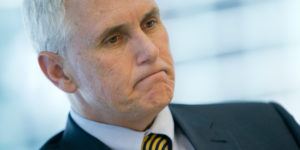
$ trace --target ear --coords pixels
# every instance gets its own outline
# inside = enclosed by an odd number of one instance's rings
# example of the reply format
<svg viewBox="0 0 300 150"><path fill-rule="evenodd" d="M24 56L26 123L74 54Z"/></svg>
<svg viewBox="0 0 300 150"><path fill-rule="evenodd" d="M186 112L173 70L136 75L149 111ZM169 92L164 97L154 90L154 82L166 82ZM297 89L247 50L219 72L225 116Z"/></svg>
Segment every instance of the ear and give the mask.
<svg viewBox="0 0 300 150"><path fill-rule="evenodd" d="M59 88L64 91L68 93L72 93L76 92L77 88L77 86L76 84L72 79L71 75L66 72L63 65L63 59L58 55L54 53L45 51L43 51L39 53L38 60L40 67L43 72L50 81Z"/></svg>

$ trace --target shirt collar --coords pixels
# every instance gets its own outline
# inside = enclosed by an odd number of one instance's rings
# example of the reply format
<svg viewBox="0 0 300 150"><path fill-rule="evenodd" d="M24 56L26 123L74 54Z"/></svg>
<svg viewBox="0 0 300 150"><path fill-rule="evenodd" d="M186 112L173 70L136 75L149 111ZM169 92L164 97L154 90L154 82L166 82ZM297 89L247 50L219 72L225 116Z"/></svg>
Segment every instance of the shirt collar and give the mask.
<svg viewBox="0 0 300 150"><path fill-rule="evenodd" d="M150 128L144 132L146 136L147 135L151 133L162 134L167 135L173 142L174 140L174 122L171 113L169 109L169 107L167 107L161 111L156 118L154 122Z"/></svg>
<svg viewBox="0 0 300 150"><path fill-rule="evenodd" d="M145 136L151 133L162 134L167 135L174 142L174 123L169 107L165 107L157 116L153 123L151 127L145 131L141 132L122 127L96 122L88 119L82 116L73 110L70 112L71 116L76 123L85 131L113 149L120 150L137 150L141 149L142 142L144 137Z"/></svg>

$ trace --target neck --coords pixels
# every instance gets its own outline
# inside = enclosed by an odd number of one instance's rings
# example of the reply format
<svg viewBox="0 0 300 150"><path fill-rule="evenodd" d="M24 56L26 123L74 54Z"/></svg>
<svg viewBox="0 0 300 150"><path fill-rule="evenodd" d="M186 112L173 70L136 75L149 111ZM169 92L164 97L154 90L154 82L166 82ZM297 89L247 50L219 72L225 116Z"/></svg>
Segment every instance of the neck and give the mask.
<svg viewBox="0 0 300 150"><path fill-rule="evenodd" d="M76 96L69 96L69 97L71 104L72 109L79 114L84 117L90 120L97 122L118 126L131 129L137 131L144 131L149 128L152 124L154 120L157 115L161 110L162 109L153 110L152 112L134 113L121 113L119 112L115 113L110 110L106 109L107 107L101 105L95 106L97 105L92 105L92 106L87 103L82 99L78 99L78 95Z"/></svg>
<svg viewBox="0 0 300 150"><path fill-rule="evenodd" d="M111 115L109 116L104 116L100 114L102 113L95 113L95 114L88 112L79 110L73 107L72 108L73 110L85 118L86 118L93 121L102 123L112 125L118 126L130 129L137 131L144 131L151 127L151 126L155 119L156 115L151 115L146 117L146 116L133 119L128 119L132 117L121 116L115 117L117 116L112 117ZM105 112L104 114L106 114Z"/></svg>

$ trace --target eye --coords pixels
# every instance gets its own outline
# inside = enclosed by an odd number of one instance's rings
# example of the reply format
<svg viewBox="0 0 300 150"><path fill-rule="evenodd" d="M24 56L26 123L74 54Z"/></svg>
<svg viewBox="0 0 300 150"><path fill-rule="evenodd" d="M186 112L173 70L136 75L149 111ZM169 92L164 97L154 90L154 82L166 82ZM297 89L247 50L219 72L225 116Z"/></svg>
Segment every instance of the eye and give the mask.
<svg viewBox="0 0 300 150"><path fill-rule="evenodd" d="M150 21L145 24L145 27L150 28L156 23L152 20L153 21Z"/></svg>
<svg viewBox="0 0 300 150"><path fill-rule="evenodd" d="M154 28L157 23L157 20L153 19L150 20L146 22L142 25L143 30L149 30L153 28Z"/></svg>
<svg viewBox="0 0 300 150"><path fill-rule="evenodd" d="M120 35L116 35L111 37L107 40L107 43L113 44L117 42L118 42L119 38L120 40Z"/></svg>
<svg viewBox="0 0 300 150"><path fill-rule="evenodd" d="M122 38L121 34L117 33L118 34L114 34L110 36L104 40L104 44L113 45L115 45L119 43Z"/></svg>

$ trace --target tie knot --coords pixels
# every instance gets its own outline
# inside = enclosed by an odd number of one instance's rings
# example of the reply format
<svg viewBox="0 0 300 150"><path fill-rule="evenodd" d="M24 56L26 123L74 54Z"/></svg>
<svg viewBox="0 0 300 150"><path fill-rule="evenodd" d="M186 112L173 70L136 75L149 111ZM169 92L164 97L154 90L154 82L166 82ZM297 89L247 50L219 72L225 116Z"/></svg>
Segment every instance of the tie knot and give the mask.
<svg viewBox="0 0 300 150"><path fill-rule="evenodd" d="M143 141L141 150L172 150L172 143L171 139L167 136L162 134L154 134L152 133L147 136L145 136Z"/></svg>

